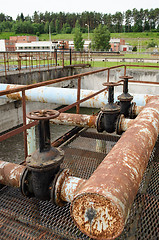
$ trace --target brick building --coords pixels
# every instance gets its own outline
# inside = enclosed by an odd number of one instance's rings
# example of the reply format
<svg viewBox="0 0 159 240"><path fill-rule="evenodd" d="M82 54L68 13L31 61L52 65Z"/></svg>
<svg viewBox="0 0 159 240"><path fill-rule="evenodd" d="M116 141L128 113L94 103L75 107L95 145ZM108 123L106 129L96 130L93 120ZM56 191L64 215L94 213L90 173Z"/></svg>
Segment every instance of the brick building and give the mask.
<svg viewBox="0 0 159 240"><path fill-rule="evenodd" d="M123 39L117 39L113 38L109 40L111 41L109 42L111 46L111 51L113 52L128 51L132 51L132 46L128 45L130 44L125 43L125 40Z"/></svg>
<svg viewBox="0 0 159 240"><path fill-rule="evenodd" d="M0 51L4 51L9 52L15 51L16 47L16 43L31 43L33 41L35 42L39 40L38 37L34 36L10 36L9 40L1 39L0 42Z"/></svg>
<svg viewBox="0 0 159 240"><path fill-rule="evenodd" d="M36 36L10 36L9 40L12 41L14 41L16 43L28 43L37 41L40 39Z"/></svg>

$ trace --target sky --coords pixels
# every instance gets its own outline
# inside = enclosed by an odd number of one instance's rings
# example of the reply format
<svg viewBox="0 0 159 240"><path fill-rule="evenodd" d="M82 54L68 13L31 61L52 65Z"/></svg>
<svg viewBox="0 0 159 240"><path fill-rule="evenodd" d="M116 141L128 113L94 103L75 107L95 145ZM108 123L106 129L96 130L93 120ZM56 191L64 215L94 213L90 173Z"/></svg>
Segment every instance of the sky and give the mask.
<svg viewBox="0 0 159 240"><path fill-rule="evenodd" d="M57 1L45 0L1 0L0 10L0 14L1 12L12 17L15 21L17 15L23 13L25 17L26 15L32 16L35 11L38 11L44 13L47 11L50 12L59 12L80 13L86 11L93 11L103 13L109 13L113 14L118 11L123 12L124 12L129 9L131 10L135 8L139 10L142 8L144 9L159 8L159 0L115 0L111 1L105 0L61 0Z"/></svg>

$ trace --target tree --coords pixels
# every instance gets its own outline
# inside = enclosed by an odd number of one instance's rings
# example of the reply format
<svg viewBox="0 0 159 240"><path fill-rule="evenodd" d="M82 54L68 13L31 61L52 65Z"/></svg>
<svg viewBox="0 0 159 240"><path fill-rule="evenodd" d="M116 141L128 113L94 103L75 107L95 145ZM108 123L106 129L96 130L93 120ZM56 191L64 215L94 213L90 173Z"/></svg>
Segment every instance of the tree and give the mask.
<svg viewBox="0 0 159 240"><path fill-rule="evenodd" d="M77 19L76 24L74 36L74 45L76 50L78 51L82 51L83 49L84 41L82 37L82 33L81 33L78 21Z"/></svg>
<svg viewBox="0 0 159 240"><path fill-rule="evenodd" d="M109 50L110 48L109 42L110 40L110 33L105 25L101 25L101 24L96 28L95 28L92 39L92 49L97 50Z"/></svg>

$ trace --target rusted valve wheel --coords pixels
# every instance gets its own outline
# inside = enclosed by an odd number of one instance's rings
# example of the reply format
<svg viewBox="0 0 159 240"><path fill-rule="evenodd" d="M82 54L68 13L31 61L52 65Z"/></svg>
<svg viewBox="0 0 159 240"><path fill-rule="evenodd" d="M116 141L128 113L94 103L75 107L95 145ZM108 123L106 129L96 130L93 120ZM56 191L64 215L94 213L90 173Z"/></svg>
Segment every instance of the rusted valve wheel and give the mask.
<svg viewBox="0 0 159 240"><path fill-rule="evenodd" d="M118 83L114 82L106 82L101 85L106 86L110 87L113 86L117 86L121 85L121 84L117 82Z"/></svg>
<svg viewBox="0 0 159 240"><path fill-rule="evenodd" d="M47 110L39 110L31 112L27 114L27 118L35 120L44 120L51 119L55 118L59 116L60 112L55 110L51 110L45 109Z"/></svg>

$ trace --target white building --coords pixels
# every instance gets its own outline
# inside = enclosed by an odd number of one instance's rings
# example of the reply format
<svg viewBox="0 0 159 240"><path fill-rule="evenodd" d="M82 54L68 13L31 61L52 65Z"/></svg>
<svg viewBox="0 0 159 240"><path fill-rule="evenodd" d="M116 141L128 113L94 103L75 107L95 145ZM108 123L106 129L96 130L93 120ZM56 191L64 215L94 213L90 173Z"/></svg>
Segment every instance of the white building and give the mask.
<svg viewBox="0 0 159 240"><path fill-rule="evenodd" d="M46 51L51 52L49 51L54 51L55 48L57 48L58 42L57 40L57 42L49 41L35 41L37 42L25 43L16 43L16 49L15 51L23 52L36 51Z"/></svg>
<svg viewBox="0 0 159 240"><path fill-rule="evenodd" d="M6 51L5 42L4 38L3 40L2 38L0 41L0 52Z"/></svg>

